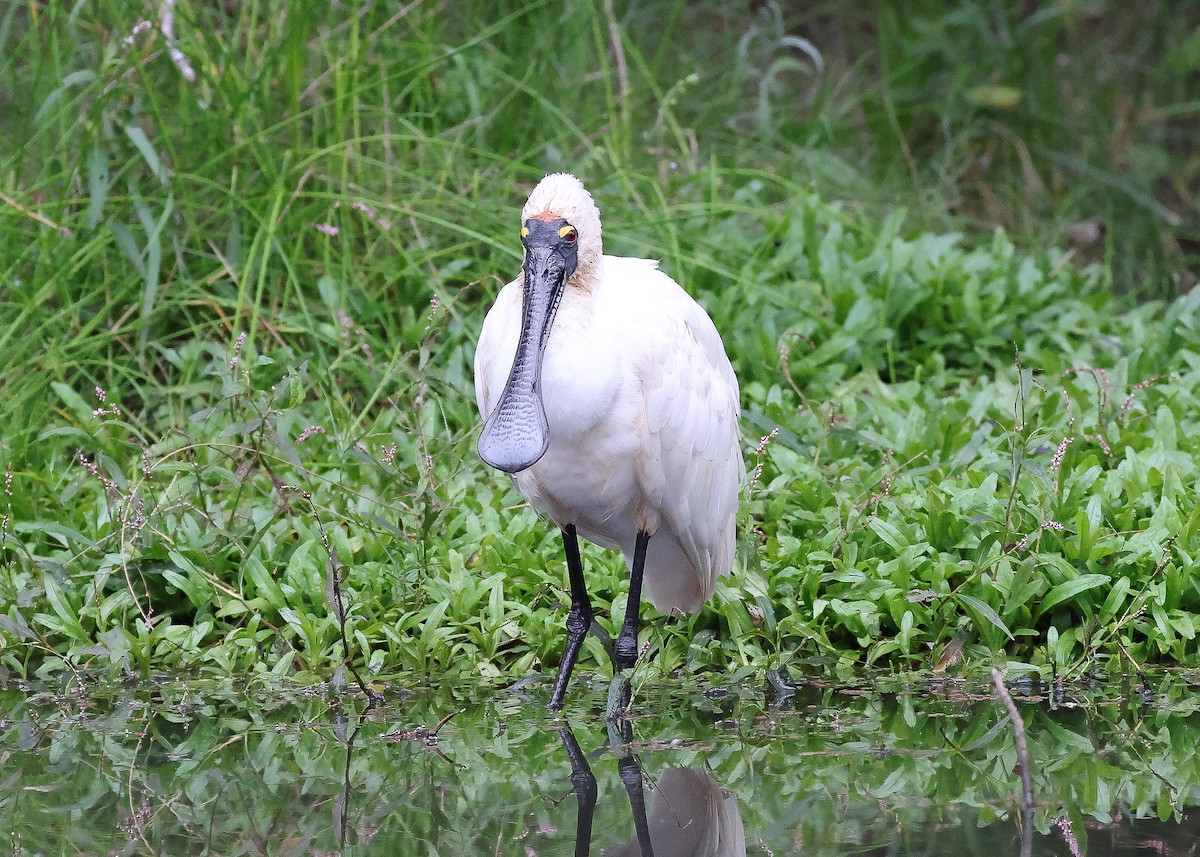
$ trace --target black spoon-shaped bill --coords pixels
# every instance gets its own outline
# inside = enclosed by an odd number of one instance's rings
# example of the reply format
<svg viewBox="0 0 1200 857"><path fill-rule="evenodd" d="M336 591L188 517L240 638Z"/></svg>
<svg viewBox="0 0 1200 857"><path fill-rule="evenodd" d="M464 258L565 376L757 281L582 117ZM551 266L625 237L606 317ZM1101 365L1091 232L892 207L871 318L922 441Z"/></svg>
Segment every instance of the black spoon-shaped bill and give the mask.
<svg viewBox="0 0 1200 857"><path fill-rule="evenodd" d="M574 259L568 259L554 246L527 243L522 301L522 325L510 374L497 404L485 424L478 443L478 452L484 462L504 472L515 473L532 466L545 454L550 442L549 427L540 390L541 369L546 343L564 286L574 267Z"/></svg>

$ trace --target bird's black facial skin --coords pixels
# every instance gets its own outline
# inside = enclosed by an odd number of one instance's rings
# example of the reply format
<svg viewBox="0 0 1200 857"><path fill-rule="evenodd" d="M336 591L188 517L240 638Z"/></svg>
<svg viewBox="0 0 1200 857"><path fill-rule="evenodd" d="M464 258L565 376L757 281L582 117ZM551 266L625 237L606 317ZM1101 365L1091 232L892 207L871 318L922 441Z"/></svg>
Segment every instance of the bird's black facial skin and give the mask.
<svg viewBox="0 0 1200 857"><path fill-rule="evenodd" d="M572 275L577 267L578 255L578 234L575 228L563 218L545 219L531 218L526 221L522 230L522 242L525 248L527 268L531 257L548 251L552 255L559 257L565 270L563 277L564 281Z"/></svg>

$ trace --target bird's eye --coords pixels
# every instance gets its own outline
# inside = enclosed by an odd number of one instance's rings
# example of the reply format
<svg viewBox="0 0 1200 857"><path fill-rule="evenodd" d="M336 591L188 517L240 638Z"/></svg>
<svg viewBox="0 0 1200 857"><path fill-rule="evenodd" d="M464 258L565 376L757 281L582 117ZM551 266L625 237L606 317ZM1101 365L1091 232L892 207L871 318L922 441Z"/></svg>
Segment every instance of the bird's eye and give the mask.
<svg viewBox="0 0 1200 857"><path fill-rule="evenodd" d="M529 236L529 231L528 227L522 226L520 233L520 237L523 239Z"/></svg>
<svg viewBox="0 0 1200 857"><path fill-rule="evenodd" d="M564 226L559 231L559 236L569 243L575 243L579 237L576 229L570 226Z"/></svg>

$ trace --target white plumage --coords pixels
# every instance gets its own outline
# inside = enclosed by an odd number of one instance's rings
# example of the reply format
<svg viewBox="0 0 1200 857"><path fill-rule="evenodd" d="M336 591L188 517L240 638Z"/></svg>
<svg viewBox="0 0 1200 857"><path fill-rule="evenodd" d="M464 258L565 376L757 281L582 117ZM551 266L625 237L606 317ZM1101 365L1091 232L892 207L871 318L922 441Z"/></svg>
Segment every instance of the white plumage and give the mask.
<svg viewBox="0 0 1200 857"><path fill-rule="evenodd" d="M521 493L563 529L573 525L581 536L603 546L622 550L632 570L638 531L648 534L644 575L646 593L656 608L665 613L696 612L712 594L719 576L731 570L734 555L737 496L745 472L740 445L738 384L716 328L704 310L652 260L603 256L599 214L589 194L575 177L556 173L539 183L522 212L523 234L545 222L579 232L567 250L577 250L577 263L548 312L540 361L540 376L531 382L544 410L548 441L540 458L512 474ZM523 327L530 324L522 310L533 245L528 237L525 272L503 288L482 327L475 358L476 400L483 418L491 417L507 387L518 386L513 368ZM521 401L521 416L506 421L525 431L529 404ZM507 423L495 434L514 431Z"/></svg>
<svg viewBox="0 0 1200 857"><path fill-rule="evenodd" d="M746 857L747 851L743 824L736 796L726 795L715 781L703 770L684 768L667 768L656 778L647 813L648 830L655 857ZM641 857L643 852L637 839L604 851L605 857Z"/></svg>

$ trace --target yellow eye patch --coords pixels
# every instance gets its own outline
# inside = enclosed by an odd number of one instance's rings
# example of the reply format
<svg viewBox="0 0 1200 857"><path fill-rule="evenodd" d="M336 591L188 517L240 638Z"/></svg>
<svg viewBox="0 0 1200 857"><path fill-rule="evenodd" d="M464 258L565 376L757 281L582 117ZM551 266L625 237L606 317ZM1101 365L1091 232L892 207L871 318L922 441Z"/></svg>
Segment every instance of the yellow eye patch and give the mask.
<svg viewBox="0 0 1200 857"><path fill-rule="evenodd" d="M529 231L528 227L523 226L520 231L521 238L525 238L529 235Z"/></svg>
<svg viewBox="0 0 1200 857"><path fill-rule="evenodd" d="M565 225L558 230L559 236L572 242L577 236L576 230L571 225Z"/></svg>

